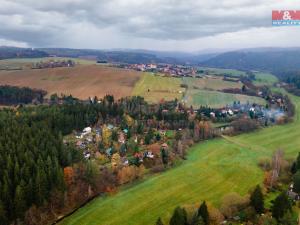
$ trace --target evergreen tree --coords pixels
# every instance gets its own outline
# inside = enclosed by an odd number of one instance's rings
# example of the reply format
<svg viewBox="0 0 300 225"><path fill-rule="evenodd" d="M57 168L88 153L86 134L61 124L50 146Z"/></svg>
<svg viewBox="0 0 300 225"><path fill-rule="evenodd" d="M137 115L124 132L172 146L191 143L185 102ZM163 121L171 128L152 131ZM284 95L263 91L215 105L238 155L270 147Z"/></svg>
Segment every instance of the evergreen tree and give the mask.
<svg viewBox="0 0 300 225"><path fill-rule="evenodd" d="M299 151L296 161L296 165L298 171L300 168L300 152Z"/></svg>
<svg viewBox="0 0 300 225"><path fill-rule="evenodd" d="M255 189L251 195L250 198L250 204L255 210L258 214L260 214L264 212L264 201L262 191L259 185L257 185Z"/></svg>
<svg viewBox="0 0 300 225"><path fill-rule="evenodd" d="M168 165L168 153L166 149L162 148L161 149L161 155L162 161L165 166Z"/></svg>
<svg viewBox="0 0 300 225"><path fill-rule="evenodd" d="M298 193L300 193L300 170L299 170L294 174L293 178L294 186L294 191Z"/></svg>
<svg viewBox="0 0 300 225"><path fill-rule="evenodd" d="M176 207L178 208L175 208L174 212L170 220L170 225L186 225L187 223L187 214L184 208Z"/></svg>
<svg viewBox="0 0 300 225"><path fill-rule="evenodd" d="M291 212L291 205L290 200L289 200L287 195L283 192L274 200L272 208L272 215L278 222L287 212Z"/></svg>
<svg viewBox="0 0 300 225"><path fill-rule="evenodd" d="M205 225L208 225L209 223L209 215L207 207L205 200L200 206L198 210L198 217L201 217L202 218Z"/></svg>
<svg viewBox="0 0 300 225"><path fill-rule="evenodd" d="M297 166L296 162L293 162L292 166L291 167L291 173L294 174L297 172Z"/></svg>
<svg viewBox="0 0 300 225"><path fill-rule="evenodd" d="M8 224L7 213L2 202L0 200L0 224Z"/></svg>
<svg viewBox="0 0 300 225"><path fill-rule="evenodd" d="M19 184L16 189L14 201L14 207L15 217L18 218L22 219L24 213L26 208L25 195L23 187L22 188Z"/></svg>
<svg viewBox="0 0 300 225"><path fill-rule="evenodd" d="M143 123L138 123L137 130L138 135L139 134L143 134L143 132L144 128Z"/></svg>

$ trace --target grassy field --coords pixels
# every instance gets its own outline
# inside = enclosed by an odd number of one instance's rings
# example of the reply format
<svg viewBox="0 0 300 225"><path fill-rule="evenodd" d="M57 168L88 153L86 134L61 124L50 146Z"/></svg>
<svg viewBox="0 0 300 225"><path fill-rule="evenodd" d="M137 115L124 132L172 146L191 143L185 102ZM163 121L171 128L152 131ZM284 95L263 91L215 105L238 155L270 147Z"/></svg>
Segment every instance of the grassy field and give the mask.
<svg viewBox="0 0 300 225"><path fill-rule="evenodd" d="M147 101L152 102L157 102L162 99L169 100L176 99L174 98L181 99L185 95L184 99L187 105L192 105L195 107L202 105L209 105L212 107L221 107L227 104L231 104L235 101L239 101L242 103L252 103L265 104L264 100L260 98L243 95L230 94L226 94L218 91L226 88L241 88L242 84L237 82L233 82L225 81L220 77L214 76L207 76L203 78L178 78L158 76L153 74L145 73L141 79L137 82L133 91L132 95L139 95L144 97ZM183 88L179 86L182 84L189 86L187 91Z"/></svg>
<svg viewBox="0 0 300 225"><path fill-rule="evenodd" d="M255 85L260 86L264 85L271 86L278 81L277 77L276 77L273 75L269 73L257 72L259 73L255 73L255 78L257 79L253 82L254 84Z"/></svg>
<svg viewBox="0 0 300 225"><path fill-rule="evenodd" d="M300 122L299 118L300 112L300 97L292 97L297 109L297 115L294 122L286 125L272 127L256 132L233 137L225 137L221 139L212 140L196 145L190 149L187 160L177 167L158 175L153 176L146 180L129 188L122 190L117 194L113 196L102 198L97 198L86 206L61 222L60 224L101 225L117 225L122 224L137 225L141 224L148 225L153 225L158 217L161 216L165 222L169 219L174 208L179 205L194 204L204 200L208 201L214 205L219 206L221 198L226 194L232 192L236 192L243 195L247 193L249 189L262 182L263 178L263 174L257 165L260 158L265 157L270 157L274 151L280 148L284 150L287 158L295 157L299 150L300 141L299 137L300 133Z"/></svg>
<svg viewBox="0 0 300 225"><path fill-rule="evenodd" d="M69 68L65 67L46 69L29 69L13 71L0 71L0 85L9 84L7 85L24 86L34 88L43 89L48 92L48 96L53 93L62 94L71 94L77 98L84 99L95 96L102 97L107 94L111 94L118 98L131 95L133 88L142 75L142 72L133 71L110 67L95 65L77 65L74 67Z"/></svg>
<svg viewBox="0 0 300 225"><path fill-rule="evenodd" d="M266 103L264 99L258 97L236 94L225 93L217 91L200 90L196 90L195 89L191 90L188 90L186 95L187 105L192 105L196 107L198 107L202 105L204 106L217 107L222 107L228 104L233 104L234 101L239 101L242 103L255 103L263 105Z"/></svg>
<svg viewBox="0 0 300 225"><path fill-rule="evenodd" d="M225 81L224 82L223 77L217 76L206 76L202 78L194 78L188 77L182 78L182 83L186 84L187 85L192 89L195 88L199 89L214 90L220 90L230 88L242 88L242 83L236 82Z"/></svg>
<svg viewBox="0 0 300 225"><path fill-rule="evenodd" d="M134 89L133 90L132 95L140 96L144 97L146 101L153 102L157 102L161 100L161 99L170 100L174 100L175 98L180 99L182 98L182 93L183 93L185 89L180 87L181 83L181 78L165 77L148 73L144 73L142 77L136 84Z"/></svg>
<svg viewBox="0 0 300 225"><path fill-rule="evenodd" d="M237 77L246 75L246 73L245 72L233 69L229 69L213 68L205 67L201 67L197 69L207 71L211 74L218 75L222 75L227 74L232 76L236 76Z"/></svg>

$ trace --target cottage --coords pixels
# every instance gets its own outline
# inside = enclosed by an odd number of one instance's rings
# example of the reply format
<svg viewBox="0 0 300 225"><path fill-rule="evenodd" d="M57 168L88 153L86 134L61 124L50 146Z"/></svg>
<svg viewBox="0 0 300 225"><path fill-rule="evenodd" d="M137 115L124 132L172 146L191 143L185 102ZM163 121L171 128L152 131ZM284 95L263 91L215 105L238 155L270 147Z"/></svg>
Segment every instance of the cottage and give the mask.
<svg viewBox="0 0 300 225"><path fill-rule="evenodd" d="M84 155L85 160L86 159L90 159L91 154L89 152L85 152Z"/></svg>
<svg viewBox="0 0 300 225"><path fill-rule="evenodd" d="M161 136L165 136L166 135L166 131L164 130L160 130L159 132Z"/></svg>
<svg viewBox="0 0 300 225"><path fill-rule="evenodd" d="M290 191L287 191L287 194L289 198L295 201L296 201L300 200L300 197L298 193L291 191L293 190L288 190Z"/></svg>
<svg viewBox="0 0 300 225"><path fill-rule="evenodd" d="M150 151L146 151L144 156L147 158L153 159L154 158L154 154Z"/></svg>
<svg viewBox="0 0 300 225"><path fill-rule="evenodd" d="M215 113L214 112L210 112L210 116L211 118L215 118Z"/></svg>
<svg viewBox="0 0 300 225"><path fill-rule="evenodd" d="M85 135L91 133L92 129L91 127L87 127L83 129L83 133L81 134Z"/></svg>
<svg viewBox="0 0 300 225"><path fill-rule="evenodd" d="M120 132L118 138L118 142L124 144L125 142L125 136L123 132Z"/></svg>
<svg viewBox="0 0 300 225"><path fill-rule="evenodd" d="M82 133L78 133L75 135L76 139L82 139L83 137Z"/></svg>
<svg viewBox="0 0 300 225"><path fill-rule="evenodd" d="M232 110L230 109L226 112L231 116L235 115L234 114Z"/></svg>
<svg viewBox="0 0 300 225"><path fill-rule="evenodd" d="M110 131L111 130L115 127L111 124L108 124L107 127Z"/></svg>

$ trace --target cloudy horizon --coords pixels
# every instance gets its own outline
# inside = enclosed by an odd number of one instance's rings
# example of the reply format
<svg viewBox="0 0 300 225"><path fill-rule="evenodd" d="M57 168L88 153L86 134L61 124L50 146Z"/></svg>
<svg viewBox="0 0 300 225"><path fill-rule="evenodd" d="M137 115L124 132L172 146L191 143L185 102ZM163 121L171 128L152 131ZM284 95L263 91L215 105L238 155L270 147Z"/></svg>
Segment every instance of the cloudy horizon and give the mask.
<svg viewBox="0 0 300 225"><path fill-rule="evenodd" d="M241 0L199 1L187 0L183 1L175 0L167 0L163 1L155 0L112 0L108 1L86 0L59 0L45 1L23 0L0 0L0 45L5 45L23 47L54 47L100 49L145 49L150 50L195 52L210 49L232 49L266 47L290 47L299 46L298 41L300 34L300 27L271 27L271 11L275 9L291 9L296 10L300 9L300 2L285 0L279 2L275 0Z"/></svg>

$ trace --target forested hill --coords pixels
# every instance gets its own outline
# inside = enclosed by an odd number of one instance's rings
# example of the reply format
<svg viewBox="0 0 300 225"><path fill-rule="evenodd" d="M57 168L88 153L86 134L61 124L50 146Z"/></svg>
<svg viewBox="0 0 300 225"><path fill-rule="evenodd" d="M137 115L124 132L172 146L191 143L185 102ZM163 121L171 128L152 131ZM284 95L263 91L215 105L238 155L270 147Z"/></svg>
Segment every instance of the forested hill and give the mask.
<svg viewBox="0 0 300 225"><path fill-rule="evenodd" d="M131 64L138 63L158 63L181 64L197 64L197 63L208 59L216 55L218 53L195 53L173 52L156 51L142 50L126 49L114 50L104 50L82 49L56 48L44 48L30 49L26 48L6 47L0 47L0 59L19 58L32 58L52 56L64 57L81 58L88 58L100 60L117 63L127 63Z"/></svg>
<svg viewBox="0 0 300 225"><path fill-rule="evenodd" d="M48 55L46 52L29 48L25 48L9 47L0 46L0 61L1 59L18 58L32 58L47 57Z"/></svg>
<svg viewBox="0 0 300 225"><path fill-rule="evenodd" d="M202 66L237 69L242 70L263 70L273 72L289 70L300 70L300 48L290 49L281 49L277 48L273 49L270 49L257 49L243 50L231 52L224 53L216 56L208 60L201 63Z"/></svg>

